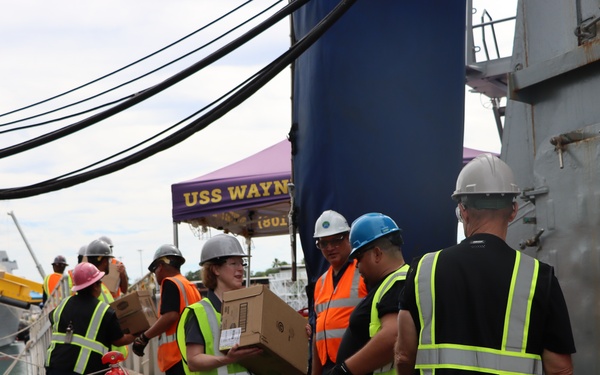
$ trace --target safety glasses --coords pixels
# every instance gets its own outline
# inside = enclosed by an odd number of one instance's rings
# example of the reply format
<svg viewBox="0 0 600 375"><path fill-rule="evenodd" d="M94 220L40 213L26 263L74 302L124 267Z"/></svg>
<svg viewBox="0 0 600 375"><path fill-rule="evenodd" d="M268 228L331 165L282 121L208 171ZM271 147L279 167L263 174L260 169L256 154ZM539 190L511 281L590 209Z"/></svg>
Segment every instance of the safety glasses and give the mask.
<svg viewBox="0 0 600 375"><path fill-rule="evenodd" d="M340 246L344 240L345 236L343 233L342 235L327 240L323 239L317 239L315 243L316 247L321 250L323 250L330 246L333 248L336 248Z"/></svg>

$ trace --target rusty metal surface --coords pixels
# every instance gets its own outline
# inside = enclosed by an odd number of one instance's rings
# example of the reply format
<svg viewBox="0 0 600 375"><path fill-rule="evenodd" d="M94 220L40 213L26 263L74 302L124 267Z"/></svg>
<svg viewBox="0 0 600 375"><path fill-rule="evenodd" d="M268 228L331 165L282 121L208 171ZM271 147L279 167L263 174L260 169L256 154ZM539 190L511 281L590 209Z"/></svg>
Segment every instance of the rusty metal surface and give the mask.
<svg viewBox="0 0 600 375"><path fill-rule="evenodd" d="M525 244L524 252L554 266L569 308L577 349L573 358L577 372L584 374L598 373L600 366L600 341L600 220L600 108L597 99L600 82L600 44L597 37L583 42L575 32L582 20L598 11L597 0L520 0L518 8L513 55L511 65L517 68L508 79L513 100L508 100L501 155L513 169L519 185L528 192L520 202L521 216L509 228L508 242L516 249Z"/></svg>

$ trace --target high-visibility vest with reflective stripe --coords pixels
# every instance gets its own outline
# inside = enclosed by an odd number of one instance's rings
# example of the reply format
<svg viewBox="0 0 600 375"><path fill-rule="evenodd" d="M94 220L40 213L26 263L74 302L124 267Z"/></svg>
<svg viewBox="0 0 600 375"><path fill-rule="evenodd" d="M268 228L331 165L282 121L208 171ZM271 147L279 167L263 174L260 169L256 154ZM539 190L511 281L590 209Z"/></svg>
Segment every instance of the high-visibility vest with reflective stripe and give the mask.
<svg viewBox="0 0 600 375"><path fill-rule="evenodd" d="M72 291L73 283L73 270L68 270L68 286L70 294L70 295L74 295L77 293Z"/></svg>
<svg viewBox="0 0 600 375"><path fill-rule="evenodd" d="M114 299L116 299L120 297L122 293L121 294L120 283L121 279L119 277L119 285L116 292L111 292L111 296L112 295ZM111 258L111 263L117 265L121 262L116 259L117 258Z"/></svg>
<svg viewBox="0 0 600 375"><path fill-rule="evenodd" d="M45 277L43 284L43 289L46 294L47 297L49 297L58 284L62 278L63 275L55 272Z"/></svg>
<svg viewBox="0 0 600 375"><path fill-rule="evenodd" d="M92 351L102 355L109 351L108 347L96 340L102 320L109 306L103 302L99 301L95 308L85 335L73 334L71 340L68 344L80 347L80 351L73 369L73 371L80 374L84 373ZM69 296L54 310L51 343L47 351L47 356L45 365L49 368L52 352L58 344L66 344L66 333L57 331L58 329L62 312L67 303L72 297Z"/></svg>
<svg viewBox="0 0 600 375"><path fill-rule="evenodd" d="M375 292L371 306L369 330L369 335L372 339L381 329L381 321L378 313L377 306L381 301L382 298L397 281L405 280L409 268L408 264L403 264L399 269L386 277ZM390 375L395 375L396 373L393 360L392 362L374 371L373 374Z"/></svg>
<svg viewBox="0 0 600 375"><path fill-rule="evenodd" d="M356 268L356 259L347 266L334 289L333 282L333 268L331 267L318 279L315 286L314 301L316 315L315 344L321 364L325 365L328 357L335 364L340 344L349 322L350 315L355 307L367 294L367 290L363 280Z"/></svg>
<svg viewBox="0 0 600 375"><path fill-rule="evenodd" d="M160 370L164 372L171 367L182 360L182 359L176 340L176 334L178 320L159 336L158 359L158 366ZM179 292L179 300L180 304L178 313L181 314L186 307L197 302L201 299L199 292L195 285L190 282L181 274L178 274L174 276L165 278L161 284L161 291L162 289L162 285L167 279L173 282L177 285Z"/></svg>
<svg viewBox="0 0 600 375"><path fill-rule="evenodd" d="M435 278L437 262L441 251L426 254L419 262L415 277L416 300L421 327L415 368L420 370L422 374L434 374L435 369L449 368L490 373L498 373L515 375L542 374L541 355L526 353L527 337L529 330L529 314L531 310L539 271L539 263L536 259L523 255L519 252L515 251L516 256L511 281L506 309L501 349L446 343L437 343L435 333L436 317Z"/></svg>
<svg viewBox="0 0 600 375"><path fill-rule="evenodd" d="M68 287L68 292L72 295L74 295L76 293L72 291L73 286L72 273L70 270L68 273L67 283Z"/></svg>
<svg viewBox="0 0 600 375"><path fill-rule="evenodd" d="M107 286L103 283L101 285L101 293L98 298L101 301L107 304L114 302L114 299L110 291ZM129 351L127 346L117 346L111 345L111 350L115 350L123 354L125 359L128 357Z"/></svg>
<svg viewBox="0 0 600 375"><path fill-rule="evenodd" d="M218 347L220 340L221 318L221 314L215 310L208 298L206 298L185 308L181 316L177 329L177 344L183 360L183 365L186 375L236 375L240 374L247 375L247 370L241 365L234 363L211 370L194 372L190 371L187 362L186 342L185 331L185 323L189 314L193 313L197 320L205 342L204 347L205 354L219 356L223 356Z"/></svg>
<svg viewBox="0 0 600 375"><path fill-rule="evenodd" d="M109 304L115 301L110 291L103 282L101 285L101 293L99 297L98 298L99 300L104 302L108 304Z"/></svg>

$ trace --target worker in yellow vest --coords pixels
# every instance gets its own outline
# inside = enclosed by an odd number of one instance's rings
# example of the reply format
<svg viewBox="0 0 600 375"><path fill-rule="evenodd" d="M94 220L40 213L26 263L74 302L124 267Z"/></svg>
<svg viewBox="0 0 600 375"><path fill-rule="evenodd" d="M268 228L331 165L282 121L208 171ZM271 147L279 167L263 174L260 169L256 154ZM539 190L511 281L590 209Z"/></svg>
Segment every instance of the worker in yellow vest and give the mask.
<svg viewBox="0 0 600 375"><path fill-rule="evenodd" d="M413 261L401 298L398 325L399 334L395 350L398 375L425 374L573 374L572 354L576 351L567 305L553 267L512 248L506 241L510 223L517 218L519 189L512 170L504 161L487 152L478 156L465 165L457 177L456 188L452 196L456 203L457 219L462 222L465 239L458 244L436 251L430 252Z"/></svg>
<svg viewBox="0 0 600 375"><path fill-rule="evenodd" d="M232 236L221 234L210 238L203 246L200 259L202 279L204 284L208 289L207 297L198 302L187 307L182 314L177 329L177 343L183 358L183 364L186 375L197 374L248 374L247 370L238 363L242 359L260 354L262 350L258 348L239 348L236 343L225 355L219 351L219 342L221 323L221 312L223 293L243 288L245 260L246 257L238 240Z"/></svg>
<svg viewBox="0 0 600 375"><path fill-rule="evenodd" d="M116 259L114 256L111 260L112 264L116 265L119 276L119 287L115 292L111 291L112 296L116 299L120 297L122 294L126 294L128 290L129 285L129 281L125 266L121 261ZM102 236L98 239L105 242L110 246L111 250L114 255L114 247L113 242L108 236Z"/></svg>
<svg viewBox="0 0 600 375"><path fill-rule="evenodd" d="M77 294L66 298L48 315L52 326L52 334L45 361L46 374L51 375L104 373L108 368L108 364L102 364L102 356L109 351L110 345L127 345L133 341L134 337L121 331L115 312L112 308L98 299L101 292L101 279L105 274L91 264L85 262L77 265L73 273L74 285L73 290Z"/></svg>
<svg viewBox="0 0 600 375"><path fill-rule="evenodd" d="M106 274L109 272L109 268L108 264L113 256L111 247L105 242L101 240L94 240L86 247L86 255L87 261L97 267L102 272ZM108 287L103 283L100 284L101 292L98 298L102 301L109 304L115 301ZM127 346L119 346L112 349L120 352L127 358L128 354L128 350Z"/></svg>
<svg viewBox="0 0 600 375"><path fill-rule="evenodd" d="M356 259L358 270L363 277L369 291L367 295L355 308L350 317L350 323L343 336L337 356L336 365L327 375L369 374L382 375L395 375L394 358L394 346L397 335L397 322L399 298L409 266L404 262L401 246L403 242L400 229L390 217L379 213L369 213L359 217L351 224L350 242L353 247L349 259Z"/></svg>

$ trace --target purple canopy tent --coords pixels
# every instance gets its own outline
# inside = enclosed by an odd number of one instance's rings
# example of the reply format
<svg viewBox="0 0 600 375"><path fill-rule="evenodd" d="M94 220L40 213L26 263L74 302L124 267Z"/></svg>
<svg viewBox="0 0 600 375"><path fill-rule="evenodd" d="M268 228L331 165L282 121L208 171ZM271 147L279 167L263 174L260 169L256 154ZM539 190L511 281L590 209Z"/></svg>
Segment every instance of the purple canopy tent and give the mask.
<svg viewBox="0 0 600 375"><path fill-rule="evenodd" d="M465 165L474 158L479 155L483 153L490 153L489 151L485 151L463 147L463 166ZM498 156L498 154L496 153L490 152L494 155Z"/></svg>
<svg viewBox="0 0 600 375"><path fill-rule="evenodd" d="M209 227L244 236L248 245L248 253L250 253L250 238L292 233L289 223L290 202L289 187L291 180L291 143L287 140L283 140L275 145L228 166L197 178L172 185L172 215L174 223L185 222L200 230L205 230ZM295 260L295 243L292 238L292 259Z"/></svg>
<svg viewBox="0 0 600 375"><path fill-rule="evenodd" d="M289 215L291 204L288 186L291 182L291 144L287 139L237 162L197 178L172 185L172 215L174 224L184 222L200 230L205 230L210 227L246 237L249 251L249 238L260 237L295 233L295 228L290 227ZM463 148L463 165L484 151L467 148ZM295 235L292 235L292 265L295 265Z"/></svg>

